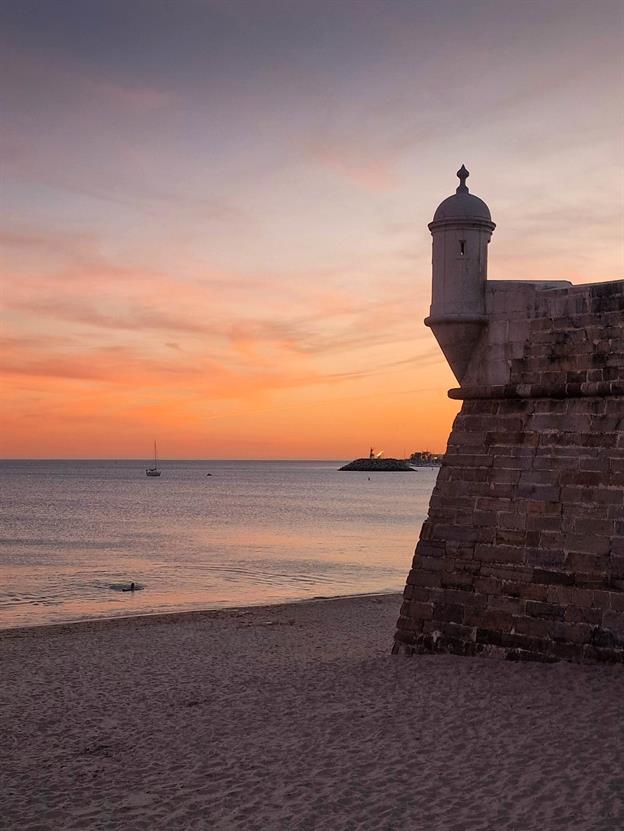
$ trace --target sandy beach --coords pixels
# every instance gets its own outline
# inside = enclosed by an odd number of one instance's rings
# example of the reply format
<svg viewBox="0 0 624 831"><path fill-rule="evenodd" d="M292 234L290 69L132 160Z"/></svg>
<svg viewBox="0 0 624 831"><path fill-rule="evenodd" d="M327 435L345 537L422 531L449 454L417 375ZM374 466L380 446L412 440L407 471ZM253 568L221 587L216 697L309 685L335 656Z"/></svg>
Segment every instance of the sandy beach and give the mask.
<svg viewBox="0 0 624 831"><path fill-rule="evenodd" d="M120 829L415 829L449 831L505 829L619 829L624 827L624 677L622 667L509 663L497 658L460 658L449 656L390 657L390 647L401 598L386 594L278 606L139 618L0 632L2 734L1 827L23 831Z"/></svg>

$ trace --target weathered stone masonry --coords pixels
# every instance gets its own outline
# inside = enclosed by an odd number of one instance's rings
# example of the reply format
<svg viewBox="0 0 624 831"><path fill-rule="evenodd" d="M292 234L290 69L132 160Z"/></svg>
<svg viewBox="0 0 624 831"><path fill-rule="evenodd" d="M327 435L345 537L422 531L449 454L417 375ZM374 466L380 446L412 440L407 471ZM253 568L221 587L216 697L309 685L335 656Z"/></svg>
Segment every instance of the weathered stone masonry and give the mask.
<svg viewBox="0 0 624 831"><path fill-rule="evenodd" d="M408 578L395 639L394 652L447 651L469 655L485 651L502 651L512 658L624 661L624 281L581 286L483 281L483 323L467 364L458 375L462 386L448 394L464 401L450 437ZM446 353L454 351L449 339L449 317L429 320ZM434 327L442 321L442 336Z"/></svg>

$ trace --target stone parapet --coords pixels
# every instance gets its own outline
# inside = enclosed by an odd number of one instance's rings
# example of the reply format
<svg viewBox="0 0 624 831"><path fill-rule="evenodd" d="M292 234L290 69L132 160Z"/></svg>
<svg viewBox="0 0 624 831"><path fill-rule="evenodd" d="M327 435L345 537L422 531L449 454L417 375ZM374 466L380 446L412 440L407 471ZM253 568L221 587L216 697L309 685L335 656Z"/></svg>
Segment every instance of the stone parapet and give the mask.
<svg viewBox="0 0 624 831"><path fill-rule="evenodd" d="M485 292L487 325L472 352L469 364L461 380L462 388L487 386L534 385L547 386L618 381L624 381L624 343L621 325L624 281L573 286L564 282L487 281Z"/></svg>

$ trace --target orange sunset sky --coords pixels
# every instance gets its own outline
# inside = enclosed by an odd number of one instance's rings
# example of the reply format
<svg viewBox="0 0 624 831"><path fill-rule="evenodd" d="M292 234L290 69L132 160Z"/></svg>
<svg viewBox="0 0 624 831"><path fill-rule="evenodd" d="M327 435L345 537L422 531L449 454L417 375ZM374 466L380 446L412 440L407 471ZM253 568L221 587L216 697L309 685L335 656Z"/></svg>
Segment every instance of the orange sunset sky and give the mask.
<svg viewBox="0 0 624 831"><path fill-rule="evenodd" d="M154 437L164 458L349 458L367 454L370 444L396 457L417 449L443 450L457 406L445 394L456 383L423 320L428 310L430 286L430 222L437 203L456 189L455 172L462 162L470 169L470 190L485 199L497 224L490 247L489 277L497 279L563 279L586 282L622 278L624 11L620 1L344 0L135 0L34 2L0 3L0 82L2 86L1 365L0 457L149 457Z"/></svg>

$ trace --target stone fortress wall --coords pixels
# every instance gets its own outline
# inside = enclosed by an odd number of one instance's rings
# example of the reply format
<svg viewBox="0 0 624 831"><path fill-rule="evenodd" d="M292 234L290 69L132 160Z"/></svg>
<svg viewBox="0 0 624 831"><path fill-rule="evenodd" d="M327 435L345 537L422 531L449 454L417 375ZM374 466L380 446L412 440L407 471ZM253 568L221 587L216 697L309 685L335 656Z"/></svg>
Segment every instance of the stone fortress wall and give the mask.
<svg viewBox="0 0 624 831"><path fill-rule="evenodd" d="M394 652L445 651L468 655L483 652L504 652L510 658L624 661L624 281L576 286L566 283L487 281L481 251L472 281L476 296L464 321L454 297L450 312L438 303L428 321L462 386L448 393L463 403L450 437L408 578L395 637ZM442 233L451 233L467 247L469 221L462 215L443 219ZM443 274L436 274L434 218L434 275L452 283L454 263L445 259ZM460 262L461 292L472 291L466 283L466 263Z"/></svg>

